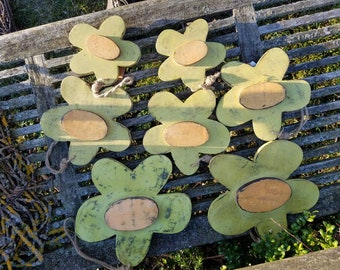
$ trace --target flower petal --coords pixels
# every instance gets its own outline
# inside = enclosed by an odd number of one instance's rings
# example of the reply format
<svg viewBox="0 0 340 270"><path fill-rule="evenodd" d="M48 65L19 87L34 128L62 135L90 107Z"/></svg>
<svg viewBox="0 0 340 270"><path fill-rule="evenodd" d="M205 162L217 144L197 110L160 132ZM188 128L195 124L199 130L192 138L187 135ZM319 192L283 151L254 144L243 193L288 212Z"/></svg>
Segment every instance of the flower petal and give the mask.
<svg viewBox="0 0 340 270"><path fill-rule="evenodd" d="M182 111L182 115L187 117L182 119L185 120L191 121L189 120L195 121L195 119L202 119L206 120L212 113L215 107L216 101L216 97L213 91L209 90L200 90L193 94L188 97L184 103L185 110Z"/></svg>
<svg viewBox="0 0 340 270"><path fill-rule="evenodd" d="M72 111L75 107L67 106L60 106L62 107L53 108L45 112L42 116L40 122L41 127L44 132L45 135L57 141L68 141L72 139L72 137L65 132L65 131L61 129L61 120L64 115L68 112Z"/></svg>
<svg viewBox="0 0 340 270"><path fill-rule="evenodd" d="M171 148L171 146L165 143L164 139L163 138L163 133L164 129L169 125L161 125L153 127L146 132L143 139L143 145L146 151L150 153L151 154L157 154L166 153L170 152Z"/></svg>
<svg viewBox="0 0 340 270"><path fill-rule="evenodd" d="M104 20L104 22L100 25L99 30L98 32L103 35L105 36L112 37L123 37L124 34L126 29L124 20L119 16L111 16Z"/></svg>
<svg viewBox="0 0 340 270"><path fill-rule="evenodd" d="M258 233L260 237L264 239L266 235L270 234L271 235L275 235L282 230L287 228L287 220L286 213L284 212L280 212L274 211L276 212L271 212L267 213L268 218L263 218L255 225L257 233Z"/></svg>
<svg viewBox="0 0 340 270"><path fill-rule="evenodd" d="M108 202L112 202L116 200L115 199L112 192L109 196L102 196L102 195L91 198L87 200L82 204L77 213L75 224L75 231L79 238L85 241L90 242L95 242L104 240L116 234L116 231L109 228L105 221L105 214L107 207Z"/></svg>
<svg viewBox="0 0 340 270"><path fill-rule="evenodd" d="M273 48L269 50L259 59L259 60L256 66L255 67L258 72L268 77L269 81L276 80L281 80L284 76L286 71L287 71L289 64L289 58L288 56L282 49L278 48Z"/></svg>
<svg viewBox="0 0 340 270"><path fill-rule="evenodd" d="M184 34L186 41L197 40L205 41L207 37L209 29L209 26L207 22L203 19L198 19L194 21L187 26Z"/></svg>
<svg viewBox="0 0 340 270"><path fill-rule="evenodd" d="M293 191L291 199L286 203L285 208L288 213L299 213L309 209L313 207L317 203L319 196L319 190L317 186L313 183L307 180L301 179L289 179L287 182L291 187Z"/></svg>
<svg viewBox="0 0 340 270"><path fill-rule="evenodd" d="M199 122L208 130L209 134L209 139L206 143L201 146L198 146L199 150L200 153L211 154L215 154L224 151L227 147L229 145L230 139L229 131L228 130L225 126L218 122L213 120L207 119L205 121Z"/></svg>
<svg viewBox="0 0 340 270"><path fill-rule="evenodd" d="M96 154L97 153L99 148L98 143L97 141L94 145L89 145L90 141L85 141L75 140L70 142L69 148L69 152L68 154L71 159L72 164L79 165L84 165L89 163Z"/></svg>
<svg viewBox="0 0 340 270"><path fill-rule="evenodd" d="M229 154L221 154L212 158L209 164L210 173L212 174L214 178L230 190L237 189L244 184L250 181L262 176L260 171L258 171L253 162L243 157L235 155Z"/></svg>
<svg viewBox="0 0 340 270"><path fill-rule="evenodd" d="M158 71L158 75L161 80L164 81L171 81L175 80L180 79L182 74L186 67L185 66L181 66L175 63L173 59L170 57L163 61L162 63L159 67Z"/></svg>
<svg viewBox="0 0 340 270"><path fill-rule="evenodd" d="M131 99L127 93L123 89L119 88L105 98L95 98L92 93L90 87L86 82L79 78L72 76L68 76L62 81L61 88L61 93L63 98L71 105L76 105L78 109L88 110L101 115L108 114L110 119L121 115L127 112L131 109L132 105Z"/></svg>
<svg viewBox="0 0 340 270"><path fill-rule="evenodd" d="M202 89L202 85L204 84L205 80L205 69L201 67L198 67L189 66L185 67L181 67L181 79L184 84L192 90L190 91L196 91L200 89Z"/></svg>
<svg viewBox="0 0 340 270"><path fill-rule="evenodd" d="M243 88L242 86L235 86L222 97L218 103L216 111L217 119L222 123L227 126L235 126L240 125L250 120L254 117L253 111L249 110L242 106L239 102L239 95Z"/></svg>
<svg viewBox="0 0 340 270"><path fill-rule="evenodd" d="M134 43L130 41L123 40L115 38L112 38L119 47L121 49L119 57L112 61L110 62L115 65L121 67L129 67L137 63L141 56L141 52L139 46Z"/></svg>
<svg viewBox="0 0 340 270"><path fill-rule="evenodd" d="M267 141L275 140L278 136L280 132L281 128L282 120L282 113L281 111L267 110L266 111L262 110L261 111L255 112L252 121L253 129L255 134L258 138L262 140ZM249 113L252 111L248 109Z"/></svg>
<svg viewBox="0 0 340 270"><path fill-rule="evenodd" d="M236 193L232 192L228 192L222 195L221 195L211 203L208 212L208 220L213 229L222 234L229 235L236 235L241 234L245 232L249 229L253 227L258 221L257 220L256 215L241 210L236 201L234 197Z"/></svg>
<svg viewBox="0 0 340 270"><path fill-rule="evenodd" d="M118 193L124 192L126 187L128 187L127 181L131 182L131 171L128 167L121 163L115 160L107 158L104 158L97 161L94 165L92 169L92 179L94 184L101 194L109 194L115 191ZM127 191L126 189L127 195L131 191L130 187Z"/></svg>
<svg viewBox="0 0 340 270"><path fill-rule="evenodd" d="M118 232L116 239L116 254L119 261L126 265L135 266L139 264L144 259L148 252L152 236L152 232L146 229L147 230L143 230L128 232Z"/></svg>
<svg viewBox="0 0 340 270"><path fill-rule="evenodd" d="M286 98L282 102L275 107L279 110L286 111L291 111L303 108L305 106L309 103L311 95L311 89L309 83L303 80L290 80L288 81L281 81L277 83L279 83L285 88L286 92Z"/></svg>
<svg viewBox="0 0 340 270"><path fill-rule="evenodd" d="M170 234L177 233L181 231L186 227L190 220L191 216L191 210L192 210L190 198L186 195L181 193L173 193L171 194L165 194L156 196L155 200L159 208L159 214L156 222L152 226L152 231L158 233Z"/></svg>
<svg viewBox="0 0 340 270"><path fill-rule="evenodd" d="M156 49L158 53L164 55L168 56L172 55L173 51L186 40L183 34L171 29L167 29L167 30L162 31L159 35L156 42Z"/></svg>
<svg viewBox="0 0 340 270"><path fill-rule="evenodd" d="M239 85L237 84L248 83L246 82L250 81L252 85L258 82L262 82L267 80L267 77L260 73L258 70L251 66L237 61L231 61L224 65L221 70L221 76L224 81L234 86Z"/></svg>
<svg viewBox="0 0 340 270"><path fill-rule="evenodd" d="M88 37L92 34L97 34L98 32L98 30L90 25L83 23L82 23L74 26L69 33L69 40L73 45L82 49L84 49L85 43Z"/></svg>
<svg viewBox="0 0 340 270"><path fill-rule="evenodd" d="M169 158L163 155L155 155L149 157L140 163L131 175L133 181L135 176L138 183L134 189L137 190L143 190L143 194L148 195L154 195L158 193L163 187L167 181L172 171L172 164Z"/></svg>
<svg viewBox="0 0 340 270"><path fill-rule="evenodd" d="M105 158L96 162L92 170L92 178L94 183L101 193L104 194L115 191L118 193L121 192L132 195L142 194L143 196L156 195L164 185L168 178L172 170L172 165L170 160L164 156L154 155L142 161L133 171L123 164L115 160Z"/></svg>
<svg viewBox="0 0 340 270"><path fill-rule="evenodd" d="M206 119L211 115L213 110L215 106L216 99L215 94L211 91L202 90L192 94L184 103L177 97L173 94L165 91L157 93L151 98L148 105L149 111L157 120L163 123L166 122L194 121L197 119Z"/></svg>
<svg viewBox="0 0 340 270"><path fill-rule="evenodd" d="M117 64L113 61L111 61L99 58L89 53L85 50L83 50L73 56L70 62L70 67L73 72L80 74L89 74L93 72L97 78L106 79L117 78L119 73Z"/></svg>
<svg viewBox="0 0 340 270"><path fill-rule="evenodd" d="M176 165L180 170L183 174L190 175L196 172L199 166L199 160L198 147L172 147L171 152L172 156Z"/></svg>
<svg viewBox="0 0 340 270"><path fill-rule="evenodd" d="M208 52L206 56L201 60L196 63L193 64L192 67L200 67L205 69L203 70L207 70L217 66L223 61L226 55L226 50L224 46L222 44L214 42L205 42L208 47Z"/></svg>
<svg viewBox="0 0 340 270"><path fill-rule="evenodd" d="M287 179L293 171L297 169L302 161L303 157L303 153L300 147L296 144L292 142L283 140L279 140L277 141L273 141L266 143L259 148L256 153L254 158L254 162L259 166L263 167L267 171L270 176L275 177L282 179Z"/></svg>

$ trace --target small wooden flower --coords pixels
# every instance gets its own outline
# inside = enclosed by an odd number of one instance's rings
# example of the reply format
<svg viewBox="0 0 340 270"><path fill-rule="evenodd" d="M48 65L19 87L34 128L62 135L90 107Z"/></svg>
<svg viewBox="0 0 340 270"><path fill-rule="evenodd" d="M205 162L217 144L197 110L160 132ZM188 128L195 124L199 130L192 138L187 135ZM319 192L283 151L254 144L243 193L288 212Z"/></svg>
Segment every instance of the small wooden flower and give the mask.
<svg viewBox="0 0 340 270"><path fill-rule="evenodd" d="M206 38L208 33L209 27L207 22L201 18L193 22L188 26L183 34L170 29L162 31L156 42L156 49L160 54L168 56L168 57L161 65L158 72L159 78L164 81L170 81L178 79L182 79L183 83L193 91L201 89L205 81L205 71L217 66L224 60L226 51L224 46L221 44L213 42L206 42Z"/></svg>
<svg viewBox="0 0 340 270"><path fill-rule="evenodd" d="M174 161L178 168L185 174L192 174L199 168L199 153L214 154L224 151L228 145L230 140L229 132L225 126L214 120L208 119L215 107L216 101L215 94L209 90L201 90L194 93L184 102L183 102L170 92L160 92L155 94L150 100L148 106L150 114L163 124L152 128L147 131L144 137L143 144L145 148L149 153L154 154L166 153L171 152Z"/></svg>
<svg viewBox="0 0 340 270"><path fill-rule="evenodd" d="M182 193L158 194L165 184L172 170L172 163L167 157L155 155L146 159L133 170L113 159L102 159L95 163L92 172L92 180L101 194L84 202L77 213L75 227L76 234L83 240L90 242L102 241L116 235L116 253L118 258L123 264L134 266L139 264L147 254L153 233L173 234L182 231L187 225L191 216L191 202L188 196Z"/></svg>
<svg viewBox="0 0 340 270"><path fill-rule="evenodd" d="M100 146L109 150L117 152L125 150L130 144L130 134L128 129L112 119L129 111L132 107L132 103L129 96L123 89L119 88L104 98L95 98L92 93L90 87L82 80L76 77L70 76L63 80L61 86L61 93L63 97L69 105L51 109L43 114L40 124L45 134L57 141L70 141L69 152L69 157L73 158L71 163L79 165L87 164L96 154Z"/></svg>
<svg viewBox="0 0 340 270"><path fill-rule="evenodd" d="M263 140L268 141L276 139L280 132L282 119L282 112L300 109L307 105L310 99L311 90L309 85L306 81L300 80L282 80L283 77L289 65L289 59L286 53L282 50L278 48L273 48L264 54L255 67L239 62L230 62L223 66L221 71L222 77L225 81L233 86L231 90L226 93L217 106L217 117L219 121L228 126L236 126L252 120L254 132L257 137Z"/></svg>
<svg viewBox="0 0 340 270"><path fill-rule="evenodd" d="M141 55L139 47L135 44L133 42L122 40L122 38L125 32L125 24L122 18L118 16L112 16L105 20L98 29L95 28L87 24L79 24L73 27L69 34L69 41L75 46L82 50L71 58L70 67L73 71L79 74L87 74L93 72L98 79L117 79L119 74L119 67L128 67L134 65L139 59Z"/></svg>
<svg viewBox="0 0 340 270"><path fill-rule="evenodd" d="M303 156L301 148L297 145L288 141L279 140L266 143L256 153L253 162L247 159L236 155L222 154L214 157L210 162L210 172L221 183L228 188L228 191L220 196L212 202L208 212L208 219L213 229L220 233L227 235L237 235L245 232L254 226L261 237L270 233L275 234L288 226L287 225L286 213L299 213L310 208L317 202L319 195L319 191L317 186L311 182L303 179L287 179L290 175L301 163Z"/></svg>

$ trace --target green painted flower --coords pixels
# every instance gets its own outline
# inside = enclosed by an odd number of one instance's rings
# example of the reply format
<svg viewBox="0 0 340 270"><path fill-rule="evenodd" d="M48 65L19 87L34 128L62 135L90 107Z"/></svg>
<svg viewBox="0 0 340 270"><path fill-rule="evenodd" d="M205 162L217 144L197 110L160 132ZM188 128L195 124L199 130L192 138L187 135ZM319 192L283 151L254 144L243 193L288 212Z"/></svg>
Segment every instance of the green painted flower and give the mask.
<svg viewBox="0 0 340 270"><path fill-rule="evenodd" d="M92 172L92 179L101 194L84 202L77 213L75 227L76 234L83 240L89 242L101 241L116 235L116 253L118 258L123 264L134 266L139 264L147 254L153 233L173 234L182 231L187 225L191 216L191 202L187 195L180 193L158 194L165 184L172 170L172 163L167 157L156 155L146 159L133 170L115 160L109 159L102 159L95 163Z"/></svg>
<svg viewBox="0 0 340 270"><path fill-rule="evenodd" d="M220 153L225 150L229 143L230 137L228 129L220 123L209 118L215 108L216 100L215 94L209 90L201 90L193 93L184 103L173 94L165 91L157 93L150 99L148 106L150 114L154 116L162 124L149 129L144 136L143 145L150 154L171 153L175 163L180 170L185 174L193 174L199 168L199 153L212 154Z"/></svg>
<svg viewBox="0 0 340 270"><path fill-rule="evenodd" d="M226 52L225 47L221 44L213 42L206 42L206 40L209 28L208 23L202 19L197 19L188 26L183 34L170 29L164 30L159 36L156 42L156 48L157 52L168 57L161 65L158 72L159 78L164 81L170 81L180 79L182 79L183 83L193 91L201 89L205 81L205 71L217 66L224 60Z"/></svg>
<svg viewBox="0 0 340 270"><path fill-rule="evenodd" d="M211 174L220 182L227 187L228 191L217 198L212 202L208 212L208 219L213 229L220 233L227 235L237 235L243 233L252 228L255 227L258 233L261 237L269 233L275 234L287 226L287 213L298 213L313 207L318 200L319 194L318 187L311 182L303 179L287 179L290 175L301 163L303 156L301 148L292 142L281 140L265 143L256 153L253 162L247 159L236 155L222 154L214 157L209 164Z"/></svg>
<svg viewBox="0 0 340 270"><path fill-rule="evenodd" d="M139 59L141 55L139 47L135 44L133 42L122 40L122 38L125 32L125 24L122 18L118 16L111 16L104 21L98 29L95 28L87 24L79 24L73 27L69 34L69 39L72 44L82 50L75 55L71 60L70 67L73 71L79 74L87 74L93 72L97 79L117 79L119 74L119 67L128 67L134 65Z"/></svg>
<svg viewBox="0 0 340 270"><path fill-rule="evenodd" d="M74 158L71 163L79 165L87 164L96 154L100 146L108 150L117 152L125 150L130 144L130 131L125 127L112 119L129 111L132 107L132 103L129 96L123 89L119 88L104 98L96 98L94 97L88 84L77 77L69 76L62 81L61 88L61 95L69 105L51 109L44 113L40 122L42 129L46 135L57 141L70 141L69 152L69 157Z"/></svg>
<svg viewBox="0 0 340 270"><path fill-rule="evenodd" d="M282 119L282 112L297 110L302 108L309 103L311 91L310 86L306 81L300 80L282 80L283 77L289 65L289 59L286 53L282 50L278 48L273 48L264 54L255 67L239 62L230 62L223 66L221 72L221 76L225 81L233 86L231 90L226 93L217 106L217 116L218 120L227 126L236 126L252 120L254 132L258 138L267 141L276 139L280 132Z"/></svg>

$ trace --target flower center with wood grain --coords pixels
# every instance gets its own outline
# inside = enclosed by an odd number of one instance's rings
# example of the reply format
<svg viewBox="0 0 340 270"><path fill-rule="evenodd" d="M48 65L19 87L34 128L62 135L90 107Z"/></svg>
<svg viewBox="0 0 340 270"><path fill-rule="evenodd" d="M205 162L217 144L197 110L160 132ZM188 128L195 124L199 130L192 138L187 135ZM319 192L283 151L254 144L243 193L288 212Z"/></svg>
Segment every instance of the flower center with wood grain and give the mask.
<svg viewBox="0 0 340 270"><path fill-rule="evenodd" d="M108 226L112 229L120 231L131 231L140 230L148 227L154 223L158 216L159 210L156 202L151 199L144 197L135 197L131 198L128 198L116 201L111 206L105 213L105 220Z"/></svg>
<svg viewBox="0 0 340 270"><path fill-rule="evenodd" d="M85 45L86 49L92 54L100 58L107 60L113 60L117 58L120 54L120 50L117 44L111 39L104 36L98 35L90 35L87 39Z"/></svg>
<svg viewBox="0 0 340 270"><path fill-rule="evenodd" d="M242 209L246 211L255 213L266 212L271 211L280 207L286 203L291 197L292 193L292 189L286 182L276 178L271 178L267 177L269 178L264 178L255 180L239 188L236 194L237 202Z"/></svg>
<svg viewBox="0 0 340 270"><path fill-rule="evenodd" d="M240 94L239 101L243 106L249 109L258 110L269 108L274 106L280 103L284 100L286 95L284 87L278 83L270 82L265 82L263 83L258 83L247 87L242 90Z"/></svg>
<svg viewBox="0 0 340 270"><path fill-rule="evenodd" d="M103 139L107 135L108 127L104 119L98 115L92 112L81 110L73 110L66 113L63 117L61 121L61 128L71 136L77 139L81 140L85 140L94 141Z"/></svg>
<svg viewBox="0 0 340 270"><path fill-rule="evenodd" d="M182 122L178 122L170 125L164 129L163 133L163 137L166 143L172 146L179 147L193 147L202 145L209 140L209 134L207 128L197 123L188 121L184 121Z"/></svg>

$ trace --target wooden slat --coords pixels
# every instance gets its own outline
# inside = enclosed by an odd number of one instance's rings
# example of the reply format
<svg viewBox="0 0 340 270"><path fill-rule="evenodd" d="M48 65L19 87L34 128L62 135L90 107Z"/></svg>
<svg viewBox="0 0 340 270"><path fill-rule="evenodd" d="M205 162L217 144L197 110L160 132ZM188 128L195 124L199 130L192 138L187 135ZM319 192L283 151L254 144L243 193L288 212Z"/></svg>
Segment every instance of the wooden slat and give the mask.
<svg viewBox="0 0 340 270"><path fill-rule="evenodd" d="M126 25L129 29L126 36L141 33L145 34L150 30L154 29L157 24L159 28L193 18L201 17L209 14L221 12L251 3L251 0L237 1L239 0L228 0L222 1L218 0L202 1L198 2L195 0L182 0L180 5L174 5L171 1L165 0L149 0L147 5L143 2L139 2L132 5L127 5L119 7L73 18L9 34L0 36L0 58L3 61L19 58L24 58L71 46L68 40L68 34L72 27L79 23L86 23L98 27L103 20L112 15L120 15L124 20Z"/></svg>
<svg viewBox="0 0 340 270"><path fill-rule="evenodd" d="M12 95L19 94L23 92L29 91L31 90L31 86L28 79L24 81L17 83L15 83L1 87L0 88L0 98L3 98Z"/></svg>
<svg viewBox="0 0 340 270"><path fill-rule="evenodd" d="M18 76L22 75L26 73L25 67L23 66L19 67L17 67L9 69L6 69L2 71L0 71L0 78L3 79L9 78L14 76Z"/></svg>
<svg viewBox="0 0 340 270"><path fill-rule="evenodd" d="M259 10L256 14L258 22L265 20L274 19L279 17L283 17L287 15L289 15L300 12L315 10L319 8L325 8L325 7L333 5L338 4L338 0L307 0L303 1L300 1L293 3L278 6L266 9ZM256 4L256 0L254 1Z"/></svg>
<svg viewBox="0 0 340 270"><path fill-rule="evenodd" d="M238 33L238 43L240 48L241 56L241 60L246 63L248 63L252 61L257 62L260 57L261 57L263 53L262 44L260 39L260 35L257 24L255 12L253 5L247 5L234 9L233 12L236 23L236 29ZM250 51L249 48L253 48Z"/></svg>
<svg viewBox="0 0 340 270"><path fill-rule="evenodd" d="M338 18L340 13L340 9L334 9L328 11L317 13L319 14L312 14L299 17L290 19L291 20L281 20L276 22L272 24L268 24L261 26L259 26L259 31L261 35L272 33L289 29L310 24L314 24L319 22L326 21L331 19Z"/></svg>
<svg viewBox="0 0 340 270"><path fill-rule="evenodd" d="M325 38L329 36L338 34L340 31L340 24L335 24L337 25L333 25L320 28L307 31L303 32L296 33L291 35L287 35L277 38L264 41L264 46L267 47L280 47L303 42L315 40L321 38Z"/></svg>

